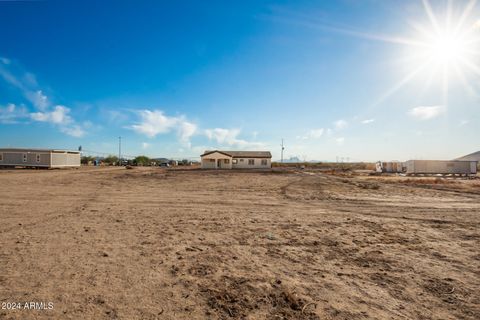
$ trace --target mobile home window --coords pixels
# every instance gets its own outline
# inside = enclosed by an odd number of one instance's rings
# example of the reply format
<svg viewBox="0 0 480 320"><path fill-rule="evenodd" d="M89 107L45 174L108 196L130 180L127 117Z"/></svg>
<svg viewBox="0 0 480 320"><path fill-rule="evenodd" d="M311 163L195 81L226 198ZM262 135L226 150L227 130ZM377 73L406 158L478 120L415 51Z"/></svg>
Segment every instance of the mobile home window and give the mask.
<svg viewBox="0 0 480 320"><path fill-rule="evenodd" d="M0 153L0 161L3 161L3 153Z"/></svg>
<svg viewBox="0 0 480 320"><path fill-rule="evenodd" d="M23 153L23 162L27 162L27 154L25 153Z"/></svg>
<svg viewBox="0 0 480 320"><path fill-rule="evenodd" d="M228 159L224 159L224 162L225 164L229 164L230 160Z"/></svg>
<svg viewBox="0 0 480 320"><path fill-rule="evenodd" d="M238 160L237 159L233 159L232 162L232 164L237 164Z"/></svg>
<svg viewBox="0 0 480 320"><path fill-rule="evenodd" d="M248 165L254 165L254 159L248 159Z"/></svg>
<svg viewBox="0 0 480 320"><path fill-rule="evenodd" d="M210 163L211 162L215 162L215 159L208 159Z"/></svg>
<svg viewBox="0 0 480 320"><path fill-rule="evenodd" d="M262 159L261 161L261 165L264 166L268 165L267 164L267 160L266 159Z"/></svg>
<svg viewBox="0 0 480 320"><path fill-rule="evenodd" d="M36 161L37 163L40 162L40 154L36 154Z"/></svg>
<svg viewBox="0 0 480 320"><path fill-rule="evenodd" d="M244 159L240 159L240 162L244 162Z"/></svg>

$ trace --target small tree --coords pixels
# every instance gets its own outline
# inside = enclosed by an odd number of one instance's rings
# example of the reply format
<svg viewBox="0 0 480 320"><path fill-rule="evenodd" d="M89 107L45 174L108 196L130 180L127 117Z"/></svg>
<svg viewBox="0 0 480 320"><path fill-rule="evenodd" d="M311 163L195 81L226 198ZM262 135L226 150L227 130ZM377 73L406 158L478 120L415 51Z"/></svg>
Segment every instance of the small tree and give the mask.
<svg viewBox="0 0 480 320"><path fill-rule="evenodd" d="M142 156L138 156L134 159L134 163L137 165L146 166L150 165L150 160L147 156L141 155Z"/></svg>
<svg viewBox="0 0 480 320"><path fill-rule="evenodd" d="M95 159L94 157L90 156L82 156L81 159L81 164L88 165L89 163L94 161Z"/></svg>
<svg viewBox="0 0 480 320"><path fill-rule="evenodd" d="M117 156L111 155L107 156L109 157L104 158L103 162L106 164L111 165L117 164L119 160Z"/></svg>

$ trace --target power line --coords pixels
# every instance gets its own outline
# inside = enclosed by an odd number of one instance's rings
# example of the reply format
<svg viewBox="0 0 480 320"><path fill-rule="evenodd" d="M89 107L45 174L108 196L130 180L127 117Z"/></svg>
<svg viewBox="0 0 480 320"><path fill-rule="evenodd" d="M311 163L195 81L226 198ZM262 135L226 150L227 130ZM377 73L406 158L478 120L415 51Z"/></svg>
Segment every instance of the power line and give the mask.
<svg viewBox="0 0 480 320"><path fill-rule="evenodd" d="M122 160L121 155L121 136L119 136L119 142L118 157L119 165L121 165L121 158Z"/></svg>

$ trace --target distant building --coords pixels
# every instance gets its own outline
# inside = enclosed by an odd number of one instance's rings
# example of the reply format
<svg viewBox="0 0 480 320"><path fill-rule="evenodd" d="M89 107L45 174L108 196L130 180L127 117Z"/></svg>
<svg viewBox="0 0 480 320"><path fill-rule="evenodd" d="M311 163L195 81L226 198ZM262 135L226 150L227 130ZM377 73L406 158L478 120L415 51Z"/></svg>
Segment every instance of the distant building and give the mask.
<svg viewBox="0 0 480 320"><path fill-rule="evenodd" d="M53 168L76 167L80 167L80 152L78 151L59 150L47 149L32 149L10 148L2 148L0 151L0 167L5 166L13 167L17 166L22 167L38 167Z"/></svg>
<svg viewBox="0 0 480 320"><path fill-rule="evenodd" d="M271 160L272 156L269 151L228 151L215 150L211 151L205 151L205 153L201 155L201 169L250 169L271 168Z"/></svg>
<svg viewBox="0 0 480 320"><path fill-rule="evenodd" d="M469 161L475 161L480 162L480 151L478 151L456 159L454 160Z"/></svg>
<svg viewBox="0 0 480 320"><path fill-rule="evenodd" d="M404 170L404 166L402 162L398 161L390 161L384 162L379 160L376 164L376 171L380 173L402 173Z"/></svg>

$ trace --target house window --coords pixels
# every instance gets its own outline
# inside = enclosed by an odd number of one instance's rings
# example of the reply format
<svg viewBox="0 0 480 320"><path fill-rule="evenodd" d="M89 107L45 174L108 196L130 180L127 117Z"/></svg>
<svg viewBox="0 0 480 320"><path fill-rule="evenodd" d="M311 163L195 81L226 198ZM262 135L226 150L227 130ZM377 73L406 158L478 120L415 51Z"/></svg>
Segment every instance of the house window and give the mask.
<svg viewBox="0 0 480 320"><path fill-rule="evenodd" d="M264 166L268 165L267 164L267 160L266 159L262 159L261 161L261 165Z"/></svg>
<svg viewBox="0 0 480 320"><path fill-rule="evenodd" d="M3 153L0 153L0 161L3 161Z"/></svg>
<svg viewBox="0 0 480 320"><path fill-rule="evenodd" d="M238 160L237 159L233 159L232 162L232 164L237 164Z"/></svg>
<svg viewBox="0 0 480 320"><path fill-rule="evenodd" d="M254 159L248 159L248 165L254 165Z"/></svg>
<svg viewBox="0 0 480 320"><path fill-rule="evenodd" d="M40 161L40 154L36 154L36 162L39 163Z"/></svg>
<svg viewBox="0 0 480 320"><path fill-rule="evenodd" d="M208 159L210 163L211 162L215 162L215 159Z"/></svg>
<svg viewBox="0 0 480 320"><path fill-rule="evenodd" d="M23 162L27 162L27 154L25 153L23 153Z"/></svg>
<svg viewBox="0 0 480 320"><path fill-rule="evenodd" d="M224 163L226 164L229 164L230 162L230 160L228 159L224 159Z"/></svg>
<svg viewBox="0 0 480 320"><path fill-rule="evenodd" d="M240 162L244 162L244 159L240 159Z"/></svg>

